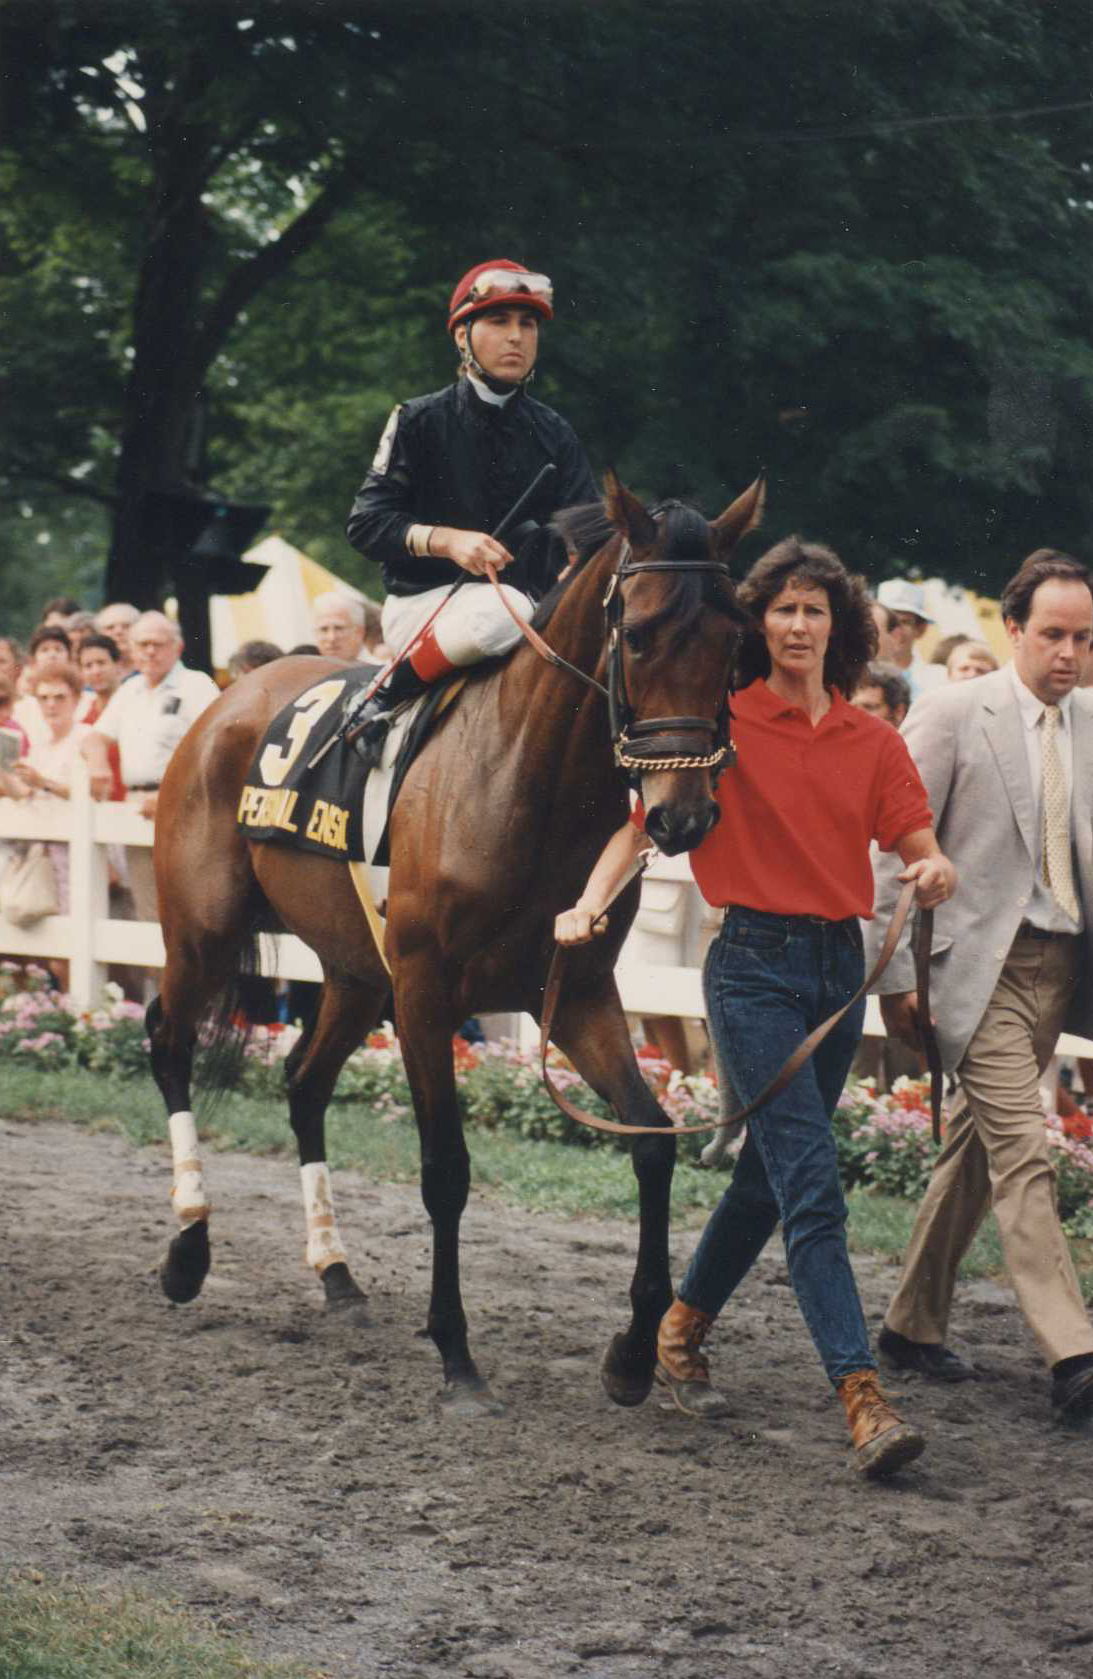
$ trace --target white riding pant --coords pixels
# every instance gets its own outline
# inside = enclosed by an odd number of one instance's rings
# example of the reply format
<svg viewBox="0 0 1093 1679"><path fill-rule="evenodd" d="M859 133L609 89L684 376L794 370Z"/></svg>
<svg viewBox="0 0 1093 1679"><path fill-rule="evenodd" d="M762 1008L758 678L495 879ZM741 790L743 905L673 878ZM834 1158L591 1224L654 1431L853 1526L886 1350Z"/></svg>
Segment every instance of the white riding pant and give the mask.
<svg viewBox="0 0 1093 1679"><path fill-rule="evenodd" d="M521 634L490 583L471 583L462 586L438 615L432 628L439 650L452 665L465 666L508 652L518 641ZM383 639L394 654L402 651L448 593L448 584L411 596L388 595L382 611ZM513 610L525 621L531 620L535 607L529 596L503 583L500 587Z"/></svg>

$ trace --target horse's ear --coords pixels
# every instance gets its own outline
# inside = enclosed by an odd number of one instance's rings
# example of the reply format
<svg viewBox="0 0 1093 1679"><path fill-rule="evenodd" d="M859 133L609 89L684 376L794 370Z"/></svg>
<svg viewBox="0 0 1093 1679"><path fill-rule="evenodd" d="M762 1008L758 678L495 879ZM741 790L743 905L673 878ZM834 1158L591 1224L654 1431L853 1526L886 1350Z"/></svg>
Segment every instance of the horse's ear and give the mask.
<svg viewBox="0 0 1093 1679"><path fill-rule="evenodd" d="M761 472L751 486L746 490L712 523L711 528L715 533L715 549L727 559L743 536L761 524L765 505L766 491L765 473Z"/></svg>
<svg viewBox="0 0 1093 1679"><path fill-rule="evenodd" d="M656 540L657 528L654 520L641 503L621 482L613 468L608 468L603 476L604 503L608 518L615 529L628 538L633 549L650 547Z"/></svg>

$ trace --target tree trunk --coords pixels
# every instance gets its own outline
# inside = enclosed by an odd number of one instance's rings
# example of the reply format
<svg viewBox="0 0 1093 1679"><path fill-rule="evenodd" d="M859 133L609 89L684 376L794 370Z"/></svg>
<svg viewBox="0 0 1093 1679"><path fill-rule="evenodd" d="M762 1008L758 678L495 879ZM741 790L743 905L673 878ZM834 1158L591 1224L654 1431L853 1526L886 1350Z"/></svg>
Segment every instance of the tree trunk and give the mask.
<svg viewBox="0 0 1093 1679"><path fill-rule="evenodd" d="M155 176L133 311L132 367L125 391L116 485L118 503L106 580L107 598L127 600L143 608L159 605L176 553L192 539L149 508L148 491L184 489L190 481L189 446L204 369L196 364L194 351L201 323L202 282L208 239L202 198L212 137L165 108L158 120L153 107L149 128Z"/></svg>

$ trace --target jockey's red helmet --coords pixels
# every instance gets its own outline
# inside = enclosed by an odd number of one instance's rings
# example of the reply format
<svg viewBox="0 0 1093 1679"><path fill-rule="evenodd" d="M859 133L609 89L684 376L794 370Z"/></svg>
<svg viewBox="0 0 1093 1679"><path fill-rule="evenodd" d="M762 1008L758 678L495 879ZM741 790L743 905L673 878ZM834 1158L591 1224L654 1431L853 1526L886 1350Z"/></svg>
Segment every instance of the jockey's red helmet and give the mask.
<svg viewBox="0 0 1093 1679"><path fill-rule="evenodd" d="M467 272L456 285L450 301L448 327L450 333L460 324L489 309L507 307L528 308L548 320L553 319L553 294L551 282L545 275L531 272L521 264L505 259L479 263Z"/></svg>

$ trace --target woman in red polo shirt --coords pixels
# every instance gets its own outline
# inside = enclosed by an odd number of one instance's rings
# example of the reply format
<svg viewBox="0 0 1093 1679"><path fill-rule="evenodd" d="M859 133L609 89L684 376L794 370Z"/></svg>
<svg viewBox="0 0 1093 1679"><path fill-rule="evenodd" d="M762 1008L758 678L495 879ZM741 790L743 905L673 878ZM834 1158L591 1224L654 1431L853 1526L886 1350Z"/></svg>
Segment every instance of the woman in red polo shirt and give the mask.
<svg viewBox="0 0 1093 1679"><path fill-rule="evenodd" d="M869 842L898 851L924 908L950 897L956 874L937 846L925 790L898 731L847 702L877 642L864 582L849 575L832 550L791 537L771 549L750 570L737 597L751 619L738 662L733 733L739 759L717 785L721 819L691 856L694 876L708 902L725 908L724 924L707 957L704 979L709 1025L719 1065L742 1104L758 1095L809 1031L847 1002L864 977L859 917L871 917L874 897ZM725 1414L727 1402L712 1386L701 1342L781 1221L791 1281L824 1367L845 1405L858 1467L870 1478L889 1474L921 1453L924 1438L891 1410L880 1388L845 1238L845 1208L830 1121L862 1032L864 1001L847 1014L785 1090L753 1116L728 1189L711 1217L659 1333L657 1377L683 1411L701 1418ZM558 941L582 943L644 840L640 807L631 824L611 839L576 907L557 918Z"/></svg>

